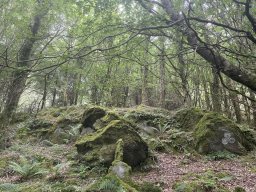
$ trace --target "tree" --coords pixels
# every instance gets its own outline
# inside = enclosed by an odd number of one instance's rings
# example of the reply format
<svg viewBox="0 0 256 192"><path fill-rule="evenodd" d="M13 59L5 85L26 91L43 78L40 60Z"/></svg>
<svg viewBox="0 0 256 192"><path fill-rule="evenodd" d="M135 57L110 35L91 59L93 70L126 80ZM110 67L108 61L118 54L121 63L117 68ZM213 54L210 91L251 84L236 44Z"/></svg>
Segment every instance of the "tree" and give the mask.
<svg viewBox="0 0 256 192"><path fill-rule="evenodd" d="M43 17L47 12L45 9L45 5L39 0L36 2L38 3L36 8L37 12L35 16L33 17L33 21L31 25L30 26L30 34L26 37L25 38L23 43L20 49L18 54L19 54L18 60L16 64L17 70L15 70L12 74L12 79L8 89L7 100L6 100L4 108L3 113L6 117L11 117L13 112L16 110L21 95L25 87L27 78L28 78L29 73L27 69L29 69L30 65L30 61L31 55L33 51L33 47L36 42L38 38L37 35L39 31L41 25L41 21Z"/></svg>
<svg viewBox="0 0 256 192"><path fill-rule="evenodd" d="M193 27L189 20L185 14L180 14L177 7L174 7L174 2L169 0L161 0L161 3L154 1L149 1L156 6L160 6L165 12L168 17L167 21L167 26L178 26L180 32L187 38L187 42L191 47L193 49L203 58L211 64L213 68L216 68L218 72L220 72L224 74L233 80L242 84L246 86L256 92L256 74L252 72L241 66L238 66L229 62L229 60L222 56L215 48L210 46L206 43L202 39L197 31ZM245 2L247 3L242 3L237 1L233 1L239 4L245 5L245 12L253 30L255 27L255 20L250 13L250 7L251 1L249 0ZM142 6L153 13L156 13L148 6L147 6L143 0L139 0ZM237 32L244 32L244 31L227 26L223 25L219 25L225 28L234 30ZM255 43L251 32L247 32L246 38L250 39ZM201 2L197 2L199 3L194 6L197 8ZM206 6L211 6L211 4L206 3L205 7ZM216 24L216 23L209 21L207 22ZM199 20L198 18L194 20Z"/></svg>

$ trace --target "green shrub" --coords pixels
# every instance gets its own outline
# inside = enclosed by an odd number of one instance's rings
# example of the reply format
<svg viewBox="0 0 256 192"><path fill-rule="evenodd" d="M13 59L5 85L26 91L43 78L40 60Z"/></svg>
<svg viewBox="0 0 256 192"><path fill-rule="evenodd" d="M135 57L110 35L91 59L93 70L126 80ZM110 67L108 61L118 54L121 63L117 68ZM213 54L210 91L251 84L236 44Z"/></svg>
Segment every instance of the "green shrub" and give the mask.
<svg viewBox="0 0 256 192"><path fill-rule="evenodd" d="M217 151L219 152L215 152L208 155L205 157L209 160L217 160L215 161L219 160L232 159L235 157L236 157L236 155L230 152L226 151Z"/></svg>

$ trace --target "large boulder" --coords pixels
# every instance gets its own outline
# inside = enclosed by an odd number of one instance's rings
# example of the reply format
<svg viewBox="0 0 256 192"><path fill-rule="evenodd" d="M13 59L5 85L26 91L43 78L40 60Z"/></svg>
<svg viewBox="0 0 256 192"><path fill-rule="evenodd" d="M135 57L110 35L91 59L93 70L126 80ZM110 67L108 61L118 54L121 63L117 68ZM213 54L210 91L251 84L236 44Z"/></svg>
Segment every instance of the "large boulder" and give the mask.
<svg viewBox="0 0 256 192"><path fill-rule="evenodd" d="M82 117L81 123L82 123L85 128L87 127L94 128L94 126L93 126L97 120L105 116L106 115L106 111L103 108L99 107L92 107L85 111Z"/></svg>
<svg viewBox="0 0 256 192"><path fill-rule="evenodd" d="M196 108L185 108L176 112L174 116L172 117L170 121L171 121L171 126L174 128L176 128L188 131L193 131L195 127L200 120L204 115L204 114L208 112L208 111Z"/></svg>
<svg viewBox="0 0 256 192"><path fill-rule="evenodd" d="M225 150L237 154L245 154L249 150L253 148L252 144L247 140L246 136L240 129L236 123L225 117L217 113L211 112L207 112L203 117L198 123L195 130L193 134L195 139L195 143L196 149L199 153L208 154L214 152L223 151Z"/></svg>
<svg viewBox="0 0 256 192"><path fill-rule="evenodd" d="M91 165L95 163L101 163L107 165L105 166L110 166L114 158L116 146L116 142L120 139L124 140L123 155L123 161L129 165L133 167L138 165L147 159L148 155L148 148L147 144L146 144L135 130L134 126L130 123L124 120L113 120L105 127L100 129L93 133L86 135L82 136L76 143L78 153L82 155L84 161L90 163Z"/></svg>

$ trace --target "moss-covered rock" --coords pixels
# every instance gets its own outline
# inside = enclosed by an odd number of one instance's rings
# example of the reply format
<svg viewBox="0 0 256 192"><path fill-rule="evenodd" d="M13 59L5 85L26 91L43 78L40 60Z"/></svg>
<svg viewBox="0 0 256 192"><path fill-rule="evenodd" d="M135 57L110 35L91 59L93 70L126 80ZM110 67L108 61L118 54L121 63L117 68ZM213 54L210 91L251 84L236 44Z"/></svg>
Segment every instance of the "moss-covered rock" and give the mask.
<svg viewBox="0 0 256 192"><path fill-rule="evenodd" d="M188 131L193 131L193 130L197 124L207 111L196 108L185 108L187 109L182 109L176 112L176 113L171 119L171 126L174 128L176 128Z"/></svg>
<svg viewBox="0 0 256 192"><path fill-rule="evenodd" d="M123 120L113 120L105 127L96 131L96 132L83 136L76 142L76 145L78 153L83 155L85 160L91 163L94 162L100 162L108 166L111 164L114 159L114 156L116 147L116 143L118 139L122 139L124 143L123 152L124 152L123 157L124 162L128 164L133 167L138 165L142 162L145 161L148 156L148 146L134 129L133 125Z"/></svg>
<svg viewBox="0 0 256 192"><path fill-rule="evenodd" d="M248 142L245 136L238 126L232 121L217 113L211 112L206 113L196 126L196 129L193 135L194 135L196 148L199 153L207 154L209 153L226 150L233 153L238 154L245 154L247 151L252 149L252 145Z"/></svg>
<svg viewBox="0 0 256 192"><path fill-rule="evenodd" d="M123 161L123 153L124 143L122 139L119 139L116 144L115 157L115 161Z"/></svg>
<svg viewBox="0 0 256 192"><path fill-rule="evenodd" d="M120 178L129 178L129 177L131 173L131 167L127 164L122 161L120 161L116 160L112 162L112 166L109 169L109 173L113 174L119 177Z"/></svg>
<svg viewBox="0 0 256 192"><path fill-rule="evenodd" d="M28 123L28 128L32 131L38 130L41 129L47 129L53 126L53 123L49 121L42 119L37 118Z"/></svg>
<svg viewBox="0 0 256 192"><path fill-rule="evenodd" d="M81 122L82 123L84 127L89 127L94 128L94 123L99 119L105 116L106 115L106 111L103 108L99 107L93 107L91 108L90 108L84 112Z"/></svg>
<svg viewBox="0 0 256 192"><path fill-rule="evenodd" d="M141 105L137 107L127 111L127 112L123 114L123 117L137 124L142 125L144 129L148 127L154 127L156 128L162 125L168 124L170 119L171 113L172 112L163 109L151 107L143 105Z"/></svg>

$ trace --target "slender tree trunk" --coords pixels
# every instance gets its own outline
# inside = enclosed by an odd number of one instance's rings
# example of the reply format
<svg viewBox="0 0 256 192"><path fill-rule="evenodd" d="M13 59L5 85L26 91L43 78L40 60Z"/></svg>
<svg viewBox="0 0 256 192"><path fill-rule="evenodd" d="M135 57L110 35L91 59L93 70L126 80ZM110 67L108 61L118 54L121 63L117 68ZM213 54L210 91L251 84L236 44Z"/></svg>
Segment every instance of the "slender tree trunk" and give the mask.
<svg viewBox="0 0 256 192"><path fill-rule="evenodd" d="M166 78L165 75L165 49L164 40L166 39L162 38L160 40L161 45L160 60L160 66L159 64L160 70L159 68L160 72L160 90L159 94L160 92L159 103L160 107L165 108L166 102L165 104L166 92L166 87L165 83L166 85L165 78Z"/></svg>
<svg viewBox="0 0 256 192"><path fill-rule="evenodd" d="M147 55L148 57L149 43L149 39L150 41L149 37L148 40L146 42L145 51L146 51L143 65L141 70L142 72L142 90L141 99L141 103L145 105L149 105L150 104L149 101L149 91L148 87L149 75L149 65Z"/></svg>
<svg viewBox="0 0 256 192"><path fill-rule="evenodd" d="M58 85L58 79L56 79L55 82L55 87L52 93L52 100L51 105L52 107L56 105L56 100L57 92L57 88L56 88Z"/></svg>
<svg viewBox="0 0 256 192"><path fill-rule="evenodd" d="M231 112L231 108L229 102L229 98L227 97L229 97L226 89L224 87L222 92L223 92L224 107L225 114L226 114L230 119L232 115Z"/></svg>
<svg viewBox="0 0 256 192"><path fill-rule="evenodd" d="M251 108L250 110L250 105L247 98L243 96L242 99L242 103L244 107L243 107L245 112L245 116L248 124L252 123L251 122L251 116L250 118L251 114L250 112ZM246 95L246 91L243 86L242 89L239 91L244 95Z"/></svg>
<svg viewBox="0 0 256 192"><path fill-rule="evenodd" d="M229 94L231 102L233 106L236 119L238 123L241 123L242 121L241 109L240 108L239 99L237 95L237 94L232 91L229 91ZM229 86L232 90L233 88L233 84L231 80L232 79L227 78L227 86Z"/></svg>
<svg viewBox="0 0 256 192"><path fill-rule="evenodd" d="M180 64L179 69L179 75L181 79L182 87L184 94L184 103L186 106L190 106L191 104L191 96L189 92L189 87L187 78L186 69L186 64L184 60L183 55L181 51L183 50L183 44L180 40L179 44L179 48L178 52L179 50L178 56L179 66Z"/></svg>
<svg viewBox="0 0 256 192"><path fill-rule="evenodd" d="M212 72L213 78L210 88L211 86L211 95L212 99L213 111L220 112L221 112L221 101L220 90L219 79L217 73L217 72L213 67Z"/></svg>
<svg viewBox="0 0 256 192"><path fill-rule="evenodd" d="M256 102L252 101L251 100L251 104L252 114L253 120L252 123L253 121L253 126L256 131ZM252 99L256 100L255 93L252 92L254 91L249 90L250 96Z"/></svg>
<svg viewBox="0 0 256 192"><path fill-rule="evenodd" d="M211 105L209 93L208 88L208 83L205 77L205 74L202 74L203 80L202 78L202 83L204 90L204 94L206 107L208 110L212 110L212 105Z"/></svg>
<svg viewBox="0 0 256 192"><path fill-rule="evenodd" d="M42 100L41 109L42 110L45 106L47 94L47 75L45 75L44 80L44 87Z"/></svg>
<svg viewBox="0 0 256 192"><path fill-rule="evenodd" d="M77 80L76 90L75 91L75 95L74 104L77 105L78 104L78 100L79 94L80 93L81 83L82 75L80 74Z"/></svg>

